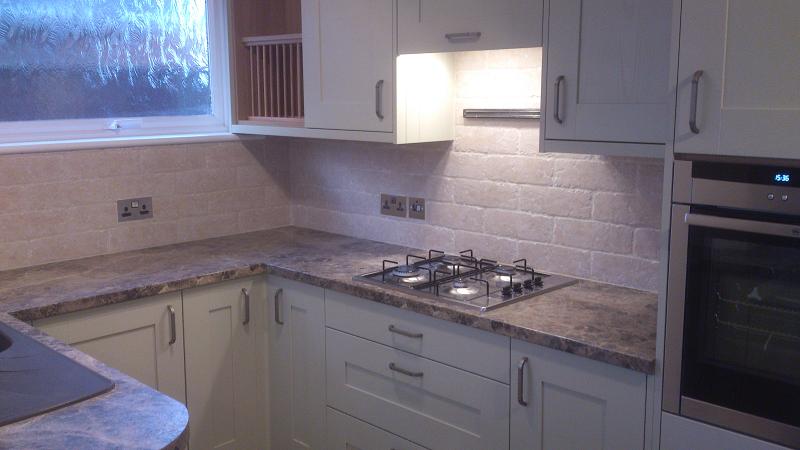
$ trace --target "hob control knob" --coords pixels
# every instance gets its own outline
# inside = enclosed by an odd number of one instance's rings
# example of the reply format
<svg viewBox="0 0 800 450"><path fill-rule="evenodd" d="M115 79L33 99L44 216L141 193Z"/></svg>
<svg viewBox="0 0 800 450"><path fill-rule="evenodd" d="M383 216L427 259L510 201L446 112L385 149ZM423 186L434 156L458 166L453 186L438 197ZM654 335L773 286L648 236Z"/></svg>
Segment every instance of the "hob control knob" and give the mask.
<svg viewBox="0 0 800 450"><path fill-rule="evenodd" d="M534 280L534 285L538 287L542 287L543 286L543 282L541 277L537 276Z"/></svg>
<svg viewBox="0 0 800 450"><path fill-rule="evenodd" d="M534 288L534 284L533 280L529 279L528 279L524 281L523 285L525 289L529 290L533 290Z"/></svg>
<svg viewBox="0 0 800 450"><path fill-rule="evenodd" d="M517 293L521 293L523 289L522 284L518 282L517 282L513 284L513 291Z"/></svg>
<svg viewBox="0 0 800 450"><path fill-rule="evenodd" d="M512 293L512 289L511 286L504 286L502 289L502 296L505 297L511 297Z"/></svg>

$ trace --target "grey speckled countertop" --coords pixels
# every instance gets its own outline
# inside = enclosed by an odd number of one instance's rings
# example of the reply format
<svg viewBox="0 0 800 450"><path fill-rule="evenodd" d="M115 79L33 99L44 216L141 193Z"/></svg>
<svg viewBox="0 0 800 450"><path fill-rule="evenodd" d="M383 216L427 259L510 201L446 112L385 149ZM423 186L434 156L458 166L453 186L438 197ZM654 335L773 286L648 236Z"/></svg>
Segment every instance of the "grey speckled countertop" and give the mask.
<svg viewBox="0 0 800 450"><path fill-rule="evenodd" d="M160 448L184 440L187 415L184 406L15 320L29 321L257 274L269 273L492 332L650 374L654 373L656 328L656 294L587 281L485 313L455 304L416 296L352 280L352 276L378 269L383 259L395 259L420 250L294 227L277 229L0 272L0 320L7 322L114 380L118 387L108 394L26 421L0 428L0 448L18 446L35 449L37 439L63 439L63 448L89 448L90 439L103 446L134 442L146 448Z"/></svg>

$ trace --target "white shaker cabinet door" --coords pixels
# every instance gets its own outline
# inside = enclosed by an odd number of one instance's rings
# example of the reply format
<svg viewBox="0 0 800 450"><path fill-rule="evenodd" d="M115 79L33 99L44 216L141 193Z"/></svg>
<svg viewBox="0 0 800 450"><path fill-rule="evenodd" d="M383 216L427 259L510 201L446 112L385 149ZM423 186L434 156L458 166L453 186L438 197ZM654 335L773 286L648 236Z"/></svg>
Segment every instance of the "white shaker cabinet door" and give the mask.
<svg viewBox="0 0 800 450"><path fill-rule="evenodd" d="M207 449L233 449L242 450L263 448L263 396L259 394L264 388L258 376L257 330L264 325L261 321L266 292L265 277L256 277L190 289L183 292L185 321L187 398L190 417L190 446L192 450Z"/></svg>
<svg viewBox="0 0 800 450"><path fill-rule="evenodd" d="M675 153L704 154L783 158L800 158L800 40L800 2L793 0L682 0L675 141Z"/></svg>
<svg viewBox="0 0 800 450"><path fill-rule="evenodd" d="M268 277L268 297L267 326L269 380L271 448L275 450L325 449L325 326L324 289L317 287L272 276Z"/></svg>
<svg viewBox="0 0 800 450"><path fill-rule="evenodd" d="M542 24L543 0L398 0L398 54L449 52L534 47L540 47L542 43Z"/></svg>
<svg viewBox="0 0 800 450"><path fill-rule="evenodd" d="M663 0L550 0L547 33L545 87L545 136L547 140L604 142L609 143L664 144L668 135L667 120L667 100L672 2Z"/></svg>
<svg viewBox="0 0 800 450"><path fill-rule="evenodd" d="M394 80L395 68L394 31L394 9L392 0L302 0L304 84L305 88L305 125L309 128L379 132L394 132Z"/></svg>
<svg viewBox="0 0 800 450"><path fill-rule="evenodd" d="M182 304L180 291L157 296L36 321L34 326L108 365L185 404L184 347Z"/></svg>
<svg viewBox="0 0 800 450"><path fill-rule="evenodd" d="M582 357L511 339L511 350L513 375L511 389L511 450L543 450L642 449L644 445L646 387L646 375Z"/></svg>

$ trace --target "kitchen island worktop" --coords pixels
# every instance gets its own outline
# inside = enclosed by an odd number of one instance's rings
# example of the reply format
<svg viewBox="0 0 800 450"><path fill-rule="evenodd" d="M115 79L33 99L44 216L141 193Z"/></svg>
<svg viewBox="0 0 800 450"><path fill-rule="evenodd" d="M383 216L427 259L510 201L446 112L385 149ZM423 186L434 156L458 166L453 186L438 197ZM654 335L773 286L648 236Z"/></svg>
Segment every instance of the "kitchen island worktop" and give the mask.
<svg viewBox="0 0 800 450"><path fill-rule="evenodd" d="M587 281L484 313L468 307L397 291L353 280L353 276L378 269L385 258L399 260L409 253L421 253L416 249L295 227L276 229L57 263L36 267L0 272L0 312L8 313L23 321L30 321L58 315L258 274L268 273L503 335L649 374L655 372L656 294Z"/></svg>

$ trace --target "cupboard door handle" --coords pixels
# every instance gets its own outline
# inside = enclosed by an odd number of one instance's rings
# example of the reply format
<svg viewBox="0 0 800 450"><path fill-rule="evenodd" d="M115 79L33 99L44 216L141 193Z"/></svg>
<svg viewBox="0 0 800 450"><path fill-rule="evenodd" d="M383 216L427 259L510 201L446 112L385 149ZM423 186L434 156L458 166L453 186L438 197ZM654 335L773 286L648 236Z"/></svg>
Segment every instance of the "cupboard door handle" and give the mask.
<svg viewBox="0 0 800 450"><path fill-rule="evenodd" d="M524 398L524 382L525 368L528 362L528 357L523 357L520 361L517 370L517 400L520 405L526 407L528 406L528 402Z"/></svg>
<svg viewBox="0 0 800 450"><path fill-rule="evenodd" d="M176 311L172 305L168 305L167 310L168 308L170 331L170 337L169 344L170 346L176 343L177 339L176 320Z"/></svg>
<svg viewBox="0 0 800 450"><path fill-rule="evenodd" d="M283 293L283 289L281 288L276 291L274 298L274 308L275 322L280 325L284 324L284 320L281 320L280 301Z"/></svg>
<svg viewBox="0 0 800 450"><path fill-rule="evenodd" d="M692 78L691 95L691 101L689 122L690 130L695 134L699 134L700 130L697 125L697 116L698 98L699 84L700 80L704 74L704 70L699 70L694 73Z"/></svg>
<svg viewBox="0 0 800 450"><path fill-rule="evenodd" d="M414 333L399 329L393 325L389 325L388 330L392 333L398 334L406 337L418 339L422 339L424 334L420 333Z"/></svg>
<svg viewBox="0 0 800 450"><path fill-rule="evenodd" d="M375 98L376 106L376 115L380 120L384 120L382 101L383 92L384 80L379 80L376 84L375 90L376 100Z"/></svg>
<svg viewBox="0 0 800 450"><path fill-rule="evenodd" d="M243 293L244 299L245 317L242 323L243 325L247 325L250 321L250 295L249 291L245 288L242 288L241 292Z"/></svg>
<svg viewBox="0 0 800 450"><path fill-rule="evenodd" d="M554 102L554 118L558 124L562 124L564 120L561 116L560 105L561 107L561 100L560 96L561 92L561 87L565 80L565 76L562 75L557 77L554 87L555 91Z"/></svg>
<svg viewBox="0 0 800 450"><path fill-rule="evenodd" d="M424 376L424 372L413 372L402 368L398 366L394 363L393 362L389 364L389 369L396 372L406 375L410 377L420 378Z"/></svg>
<svg viewBox="0 0 800 450"><path fill-rule="evenodd" d="M482 35L482 32L462 32L460 33L451 33L445 34L445 38L452 43L456 43L470 41L475 41L479 40Z"/></svg>

